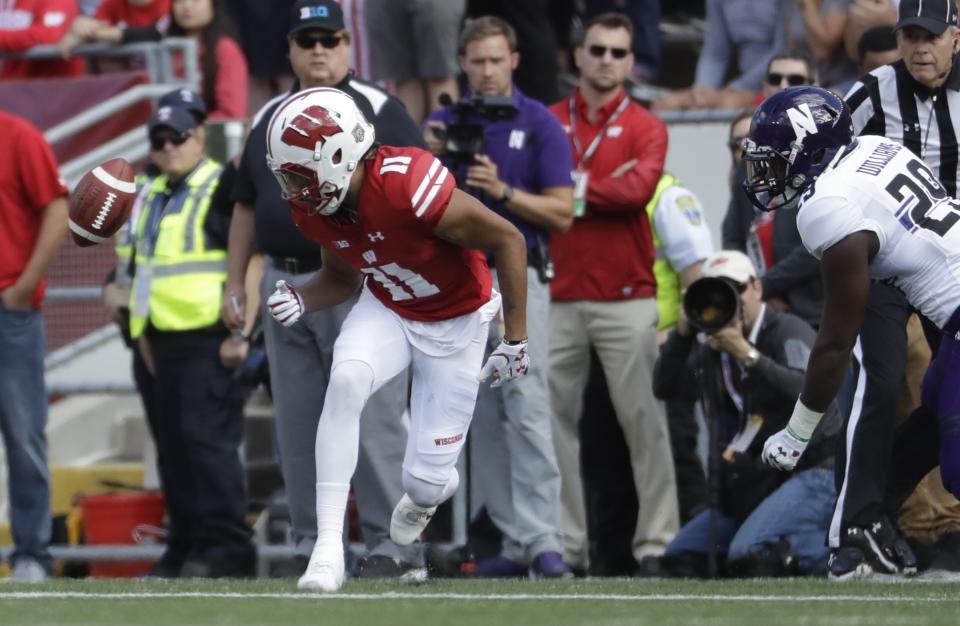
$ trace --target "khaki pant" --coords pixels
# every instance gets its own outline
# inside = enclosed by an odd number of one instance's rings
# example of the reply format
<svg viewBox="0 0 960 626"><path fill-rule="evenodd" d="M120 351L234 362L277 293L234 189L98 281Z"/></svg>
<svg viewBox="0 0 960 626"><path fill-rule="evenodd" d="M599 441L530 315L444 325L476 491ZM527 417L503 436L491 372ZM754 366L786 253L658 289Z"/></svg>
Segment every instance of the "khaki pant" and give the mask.
<svg viewBox="0 0 960 626"><path fill-rule="evenodd" d="M607 382L611 400L630 453L639 509L632 547L635 558L661 554L678 529L679 521L675 475L664 408L652 394L652 373L657 354L657 312L654 298L608 302L580 301L552 302L550 313L550 388L554 419L553 436L561 475L562 527L564 538L564 559L572 566L585 568L588 564L584 497L581 479L578 423L582 414L589 421L590 406L584 412L583 395L589 374L590 347L597 351Z"/></svg>

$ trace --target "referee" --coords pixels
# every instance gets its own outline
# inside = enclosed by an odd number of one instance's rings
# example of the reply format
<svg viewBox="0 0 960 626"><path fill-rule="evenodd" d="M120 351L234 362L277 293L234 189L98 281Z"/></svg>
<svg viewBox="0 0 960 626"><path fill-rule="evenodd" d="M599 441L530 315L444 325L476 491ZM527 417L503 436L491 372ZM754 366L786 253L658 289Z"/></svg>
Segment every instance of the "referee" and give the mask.
<svg viewBox="0 0 960 626"><path fill-rule="evenodd" d="M883 506L890 465L895 417L907 357L906 324L911 311L903 295L891 286L874 282L856 353L857 361L855 375L856 387L845 427L845 448L838 457L837 472L838 498L829 532L831 578L846 579L876 569L890 573L915 573L917 560L888 515L896 511ZM858 135L882 135L902 143L931 167L950 196L956 196L958 177L958 137L960 133L960 73L954 61L958 51L957 9L953 0L901 0L896 32L901 61L874 69L855 84L846 97ZM908 475L915 485L923 475L918 468L897 466L896 484L909 495ZM935 442L920 455L913 449L912 458L929 458L936 466L937 449ZM903 448L929 445L930 441L902 438Z"/></svg>

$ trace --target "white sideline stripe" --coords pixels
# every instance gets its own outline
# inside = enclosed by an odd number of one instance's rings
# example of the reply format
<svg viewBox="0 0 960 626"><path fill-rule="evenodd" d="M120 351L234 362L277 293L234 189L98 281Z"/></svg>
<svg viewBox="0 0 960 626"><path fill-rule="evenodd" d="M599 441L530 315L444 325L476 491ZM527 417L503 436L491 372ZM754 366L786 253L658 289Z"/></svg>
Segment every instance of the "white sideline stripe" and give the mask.
<svg viewBox="0 0 960 626"><path fill-rule="evenodd" d="M439 160L434 158L431 165L411 199L411 205L416 206L430 181L440 164Z"/></svg>
<svg viewBox="0 0 960 626"><path fill-rule="evenodd" d="M136 183L124 181L116 178L107 172L102 167L98 166L92 171L93 175L105 184L118 190L127 193L136 193Z"/></svg>
<svg viewBox="0 0 960 626"><path fill-rule="evenodd" d="M841 602L886 603L914 602L929 603L960 603L959 598L923 598L896 596L818 595L810 596L770 595L705 595L683 594L633 595L621 594L475 594L453 593L397 593L369 594L255 593L227 592L145 592L123 593L61 592L36 592L22 592L0 593L0 600L65 599L99 599L116 600L169 598L236 599L321 600L360 600L373 601L412 600L539 601L609 601L642 602L698 601L721 602Z"/></svg>
<svg viewBox="0 0 960 626"><path fill-rule="evenodd" d="M108 238L93 234L76 223L71 219L69 221L69 229L87 240L97 243L103 243L109 240Z"/></svg>

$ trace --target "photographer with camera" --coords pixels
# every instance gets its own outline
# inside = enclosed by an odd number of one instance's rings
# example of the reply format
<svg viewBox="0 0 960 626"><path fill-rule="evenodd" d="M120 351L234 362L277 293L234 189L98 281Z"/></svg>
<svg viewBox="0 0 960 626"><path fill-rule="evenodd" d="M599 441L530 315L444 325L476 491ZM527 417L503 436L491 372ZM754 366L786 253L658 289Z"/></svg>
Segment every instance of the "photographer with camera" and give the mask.
<svg viewBox="0 0 960 626"><path fill-rule="evenodd" d="M713 454L719 454L714 517L714 544L726 560L728 573L743 576L767 576L791 574L825 574L828 551L825 542L835 494L832 456L840 423L837 411L832 407L803 458L804 467L785 478L764 465L760 457L765 439L787 423L804 379L806 365L816 332L799 317L764 304L760 279L750 259L740 251L724 250L705 259L701 278L689 285L684 295L681 319L661 348L653 376L654 394L664 400L696 399L699 391L707 420L714 420L716 439ZM710 545L710 511L705 511L683 526L668 547L660 565L663 575L705 576ZM706 335L701 343L696 330Z"/></svg>
<svg viewBox="0 0 960 626"><path fill-rule="evenodd" d="M567 141L559 122L543 105L521 93L511 80L519 60L514 29L500 18L487 16L468 21L459 38L459 63L467 77L469 92L463 101L432 112L424 127L428 145L456 177L458 185L514 224L525 235L528 252L527 308L528 348L534 368L529 375L509 386L480 389L471 436L475 500L484 506L504 537L501 555L478 562L477 576L493 577L533 576L538 577L569 577L570 571L560 556L560 478L551 431L550 403L546 364L548 360L549 282L553 274L547 246L549 233L568 230L573 220L572 161ZM499 337L491 335L491 348L499 344ZM503 331L491 324L492 335Z"/></svg>

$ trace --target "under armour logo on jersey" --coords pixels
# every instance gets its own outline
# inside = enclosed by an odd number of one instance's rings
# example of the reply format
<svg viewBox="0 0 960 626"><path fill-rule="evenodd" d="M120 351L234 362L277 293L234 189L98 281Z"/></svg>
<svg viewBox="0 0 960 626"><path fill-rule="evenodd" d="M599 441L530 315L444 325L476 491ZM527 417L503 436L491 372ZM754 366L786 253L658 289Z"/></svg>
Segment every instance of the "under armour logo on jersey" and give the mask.
<svg viewBox="0 0 960 626"><path fill-rule="evenodd" d="M373 250L369 250L362 253L362 258L369 264L374 264L376 261L376 256Z"/></svg>
<svg viewBox="0 0 960 626"><path fill-rule="evenodd" d="M350 246L349 241L345 240L335 240L334 243L335 247L339 249L347 248Z"/></svg>
<svg viewBox="0 0 960 626"><path fill-rule="evenodd" d="M389 172L394 172L402 174L406 173L409 167L411 160L411 156L397 156L393 157L388 157L383 159L379 173L382 175Z"/></svg>
<svg viewBox="0 0 960 626"><path fill-rule="evenodd" d="M382 232L378 231L374 233L367 233L368 238L371 242L380 241L386 239Z"/></svg>
<svg viewBox="0 0 960 626"><path fill-rule="evenodd" d="M521 150L523 147L525 139L525 132L522 130L518 130L516 129L511 131L508 140L508 147L512 149Z"/></svg>
<svg viewBox="0 0 960 626"><path fill-rule="evenodd" d="M795 107L791 108L787 110L787 115L790 120L794 132L798 141L802 141L808 134L816 134L818 131L816 121L808 103L804 102Z"/></svg>

